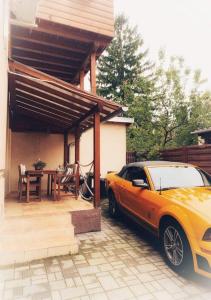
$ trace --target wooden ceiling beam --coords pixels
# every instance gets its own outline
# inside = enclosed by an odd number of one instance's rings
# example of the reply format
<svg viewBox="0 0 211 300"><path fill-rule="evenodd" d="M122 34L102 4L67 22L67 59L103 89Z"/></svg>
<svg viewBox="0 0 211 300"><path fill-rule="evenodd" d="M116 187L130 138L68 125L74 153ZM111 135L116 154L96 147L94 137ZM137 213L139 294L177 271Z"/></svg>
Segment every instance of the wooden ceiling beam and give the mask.
<svg viewBox="0 0 211 300"><path fill-rule="evenodd" d="M56 104L61 105L64 107L66 107L72 110L72 114L78 117L81 115L81 111L82 113L86 113L87 111L88 110L83 107L82 108L75 105L74 104L74 103L67 101L62 98L57 97L52 95L53 94L48 94L41 90L37 90L32 87L33 86L24 86L20 84L22 83L17 83L16 92L19 93L21 92L24 93L37 97L37 96L42 99L44 99L48 102L50 102Z"/></svg>
<svg viewBox="0 0 211 300"><path fill-rule="evenodd" d="M17 56L13 55L14 59L15 58L22 63L26 64L30 64L30 66L37 68L38 68L42 67L44 63L49 67L50 66L56 67L60 69L62 68L67 69L78 69L78 66L73 64L68 63L64 63L60 62L60 63L52 61L47 61L44 59L38 59L34 58Z"/></svg>
<svg viewBox="0 0 211 300"><path fill-rule="evenodd" d="M86 54L85 58L82 62L80 66L75 74L74 78L72 79L74 80L78 80L76 79L80 78L80 73L81 71L85 71L87 68L87 67L90 63L90 59L91 55L95 49L99 46L95 43L93 43L89 48Z"/></svg>
<svg viewBox="0 0 211 300"><path fill-rule="evenodd" d="M12 131L19 132L33 131L38 132L58 133L62 133L64 132L64 128L52 124L52 122L42 120L41 121L39 117L33 118L32 117L25 114L20 114L20 111L19 113L15 115L11 123L11 127Z"/></svg>
<svg viewBox="0 0 211 300"><path fill-rule="evenodd" d="M62 121L60 122L68 124L70 125L72 121L73 120L67 119L69 118L62 117L54 112L50 112L50 111L44 108L38 107L38 105L34 105L31 103L21 102L21 101L16 99L16 103L17 107L21 107L20 106L36 111L40 113L44 113L45 115L53 117L56 121Z"/></svg>
<svg viewBox="0 0 211 300"><path fill-rule="evenodd" d="M37 103L39 103L46 106L50 107L58 111L62 112L67 115L71 116L73 119L77 120L80 116L80 114L79 113L72 110L67 106L62 105L49 100L50 99L43 98L36 95L31 94L23 91L16 91L16 97L22 97L20 98L30 99Z"/></svg>
<svg viewBox="0 0 211 300"><path fill-rule="evenodd" d="M18 112L27 116L29 116L35 119L36 119L47 122L52 125L55 125L64 129L65 131L68 126L69 128L69 125L65 124L59 120L55 120L55 118L40 112L32 110L31 109L19 106L17 106L17 112Z"/></svg>
<svg viewBox="0 0 211 300"><path fill-rule="evenodd" d="M122 107L121 105L105 99L99 96L93 95L87 92L83 91L69 83L59 80L59 79L44 73L37 70L24 65L20 63L9 60L9 66L14 68L16 72L20 72L28 75L29 76L35 77L40 80L44 80L52 83L51 84L50 86L48 84L48 89L49 91L49 87L55 94L55 87L59 88L60 97L61 96L66 95L70 96L71 94L75 102L81 100L83 103L83 105L90 105L92 106L89 108L93 107L94 103L103 105L104 106L109 109L116 110ZM44 82L42 82L42 89L45 87ZM87 101L88 101L92 102L88 104Z"/></svg>
<svg viewBox="0 0 211 300"><path fill-rule="evenodd" d="M59 88L51 83L44 82L42 81L29 79L19 75L16 75L16 84L22 85L20 84L24 83L29 87L38 89L40 93L44 93L45 92L49 94L56 100L57 96L64 100L65 100L75 106L75 108L80 109L83 111L86 111L86 107L88 109L92 108L94 104L91 103L86 101L87 100L77 95L75 95L71 92L66 90L65 87L62 91L61 87ZM33 85L32 87L32 83L33 81Z"/></svg>
<svg viewBox="0 0 211 300"><path fill-rule="evenodd" d="M47 34L43 35L43 34L32 30L32 31L25 32L27 31L22 31L21 33L16 30L15 32L13 31L11 32L12 38L13 39L22 41L26 41L31 43L54 47L62 49L79 53L86 53L86 49L90 42L84 45L84 44L77 43L73 41L69 40L59 37L55 37L55 35L51 35Z"/></svg>
<svg viewBox="0 0 211 300"><path fill-rule="evenodd" d="M48 118L50 118L54 120L54 122L59 122L67 126L70 126L71 122L69 122L63 118L63 119L59 117L55 114L45 110L45 109L38 108L37 106L30 105L24 102L25 103L21 103L17 102L17 108L29 109L27 110L32 111L35 113L46 116Z"/></svg>
<svg viewBox="0 0 211 300"><path fill-rule="evenodd" d="M45 104L39 102L34 100L34 99L22 97L18 95L16 97L16 102L20 102L24 103L24 102L29 104L31 103L33 105L39 107L37 108L42 108L48 110L48 111L56 114L62 118L69 120L71 120L70 119L74 121L78 119L77 118L63 111L57 109Z"/></svg>
<svg viewBox="0 0 211 300"><path fill-rule="evenodd" d="M81 125L81 124L85 122L97 111L98 107L98 105L97 105L94 107L88 112L80 118L80 119L73 123L71 127L77 127Z"/></svg>
<svg viewBox="0 0 211 300"><path fill-rule="evenodd" d="M36 39L32 38L31 36L13 35L12 38L12 40L14 44L18 41L22 44L31 44L35 46L36 49L36 45L40 45L46 47L50 47L68 51L75 52L83 54L87 53L86 52L86 48L83 49L79 47L73 47L69 41L69 43L65 43L54 38L52 41L49 41L49 36L47 40L47 38L40 37Z"/></svg>
<svg viewBox="0 0 211 300"><path fill-rule="evenodd" d="M13 49L18 49L29 52L41 54L44 53L49 56L52 55L54 56L68 59L69 58L76 60L81 61L86 54L80 54L76 52L64 50L54 47L41 46L37 45L36 46L31 43L23 42L21 42L17 40L13 40L12 43L12 56L13 54Z"/></svg>
<svg viewBox="0 0 211 300"><path fill-rule="evenodd" d="M59 67L53 68L52 68L48 65L43 64L41 67L34 67L42 71L43 72L49 73L52 74L57 74L56 76L58 76L58 74L66 75L66 76L69 75L71 76L73 73L72 74L71 70L65 70L62 68L57 68Z"/></svg>
<svg viewBox="0 0 211 300"><path fill-rule="evenodd" d="M62 55L58 55L58 53L52 53L40 51L38 51L34 49L24 49L21 47L13 47L12 50L12 56L20 56L30 58L30 57L35 58L46 59L47 62L47 60L52 58L54 62L55 61L59 61L58 62L61 60L68 63L68 62L72 63L75 62L79 64L80 64L80 58L67 56Z"/></svg>

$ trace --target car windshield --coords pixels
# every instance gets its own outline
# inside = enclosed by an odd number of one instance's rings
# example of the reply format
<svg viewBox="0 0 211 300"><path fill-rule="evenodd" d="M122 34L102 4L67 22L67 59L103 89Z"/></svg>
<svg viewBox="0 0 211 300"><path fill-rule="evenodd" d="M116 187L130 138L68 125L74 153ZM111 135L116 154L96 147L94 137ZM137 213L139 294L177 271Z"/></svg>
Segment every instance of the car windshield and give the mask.
<svg viewBox="0 0 211 300"><path fill-rule="evenodd" d="M148 167L149 172L155 188L155 190L165 190L169 189L193 187L210 186L211 184L211 177L207 174L200 170L194 167L190 166L160 166L158 167Z"/></svg>

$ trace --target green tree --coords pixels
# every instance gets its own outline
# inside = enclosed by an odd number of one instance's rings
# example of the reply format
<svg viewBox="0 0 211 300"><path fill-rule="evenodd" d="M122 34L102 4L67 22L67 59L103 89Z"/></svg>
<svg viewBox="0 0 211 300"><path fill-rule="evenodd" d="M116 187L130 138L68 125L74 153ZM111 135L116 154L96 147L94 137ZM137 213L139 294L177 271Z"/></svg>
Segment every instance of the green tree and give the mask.
<svg viewBox="0 0 211 300"><path fill-rule="evenodd" d="M98 72L97 81L99 94L107 98L118 102L124 105L129 105L133 102L135 95L140 94L145 85L149 80L152 65L147 58L148 51L143 49L143 40L137 31L137 27L131 27L127 18L121 14L115 19L115 36L113 40L103 56L99 59L98 66Z"/></svg>
<svg viewBox="0 0 211 300"><path fill-rule="evenodd" d="M201 72L197 70L193 72L189 69L185 67L184 59L180 57L171 57L169 63L167 60L163 51L160 51L159 56L159 64L156 71L156 87L159 96L157 97L155 113L153 120L156 133L159 137L161 149L169 147L174 147L188 145L192 144L196 142L196 137L190 133L199 128L203 128L210 124L211 119L209 106L210 94L201 91L201 85L205 82L201 78Z"/></svg>

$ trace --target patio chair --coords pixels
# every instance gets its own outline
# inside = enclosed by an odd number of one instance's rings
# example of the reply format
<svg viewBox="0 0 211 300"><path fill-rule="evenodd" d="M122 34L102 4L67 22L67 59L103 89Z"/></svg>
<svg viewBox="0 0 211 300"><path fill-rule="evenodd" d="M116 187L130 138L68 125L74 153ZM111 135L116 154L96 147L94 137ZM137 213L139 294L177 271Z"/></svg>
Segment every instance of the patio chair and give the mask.
<svg viewBox="0 0 211 300"><path fill-rule="evenodd" d="M29 195L32 194L36 194L39 198L40 201L41 199L41 180L42 176L43 176L41 172L30 172L30 173L26 171L26 166L22 164L21 163L18 167L19 174L18 187L19 200L20 202L22 201L22 197L25 196L26 198L26 202L29 202ZM35 187L35 190L30 190L31 186Z"/></svg>
<svg viewBox="0 0 211 300"><path fill-rule="evenodd" d="M70 192L74 194L77 199L78 195L77 184L78 168L78 164L67 164L65 168L65 169L64 173L60 174L58 172L57 176L57 180L56 183L58 187L58 199L60 196L60 190L62 189L66 192L64 193ZM51 187L53 186L53 182L52 181Z"/></svg>

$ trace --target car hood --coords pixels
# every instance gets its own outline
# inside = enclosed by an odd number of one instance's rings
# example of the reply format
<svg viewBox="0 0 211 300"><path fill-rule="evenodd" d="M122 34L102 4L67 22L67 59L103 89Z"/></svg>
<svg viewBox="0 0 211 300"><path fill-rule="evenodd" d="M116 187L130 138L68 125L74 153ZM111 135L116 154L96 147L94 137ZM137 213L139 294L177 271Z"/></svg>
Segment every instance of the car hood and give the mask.
<svg viewBox="0 0 211 300"><path fill-rule="evenodd" d="M196 211L197 211L204 216L210 218L211 216L211 187L195 187L193 188L185 188L173 189L161 192L163 197L178 203L179 202L183 204L185 206Z"/></svg>

